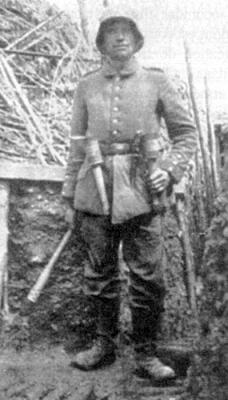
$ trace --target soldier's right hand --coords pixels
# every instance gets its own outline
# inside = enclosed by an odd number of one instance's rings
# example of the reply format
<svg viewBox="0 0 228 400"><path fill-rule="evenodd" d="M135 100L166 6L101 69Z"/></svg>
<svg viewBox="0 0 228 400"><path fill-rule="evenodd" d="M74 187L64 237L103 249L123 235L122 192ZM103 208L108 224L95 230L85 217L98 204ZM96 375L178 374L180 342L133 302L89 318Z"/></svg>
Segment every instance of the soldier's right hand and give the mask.
<svg viewBox="0 0 228 400"><path fill-rule="evenodd" d="M73 206L73 198L64 198L65 202L65 220L68 225L70 229L72 229L74 228L75 214L75 210Z"/></svg>
<svg viewBox="0 0 228 400"><path fill-rule="evenodd" d="M71 230L72 229L74 228L75 214L75 209L70 206L67 206L67 208L65 212L65 220Z"/></svg>

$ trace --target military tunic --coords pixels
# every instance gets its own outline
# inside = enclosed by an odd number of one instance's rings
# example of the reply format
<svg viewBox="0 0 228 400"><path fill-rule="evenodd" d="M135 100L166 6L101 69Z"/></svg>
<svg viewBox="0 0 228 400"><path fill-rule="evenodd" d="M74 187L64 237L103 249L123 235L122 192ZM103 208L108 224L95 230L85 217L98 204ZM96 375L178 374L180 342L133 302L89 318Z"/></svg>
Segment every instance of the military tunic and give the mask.
<svg viewBox="0 0 228 400"><path fill-rule="evenodd" d="M133 140L137 132L145 132L151 139L159 138L161 118L164 117L167 125L169 136L173 143L172 150L167 157L160 162L160 167L168 171L172 177L174 181L179 181L187 166L188 161L194 152L196 140L195 133L195 127L183 104L180 100L179 95L161 70L153 69L148 70L140 66L134 58L132 59L119 74L106 62L100 70L89 74L80 81L74 99L72 125L72 137L84 136L96 139L101 143L109 144L116 143L128 143ZM112 192L113 198L109 199L112 204L111 214L113 223L120 223L138 215L149 212L151 207L144 181L139 171L135 185L131 185L130 178L131 154L121 155L116 154L111 157L104 157L105 166L103 170L105 180L108 184L112 179ZM98 215L104 214L92 172L86 156L84 157L83 148L79 146L75 151L75 146L71 145L63 193L67 197L74 197L74 205L76 209ZM84 160L81 166L80 160ZM78 174L79 164L81 167Z"/></svg>
<svg viewBox="0 0 228 400"><path fill-rule="evenodd" d="M137 132L145 132L151 139L160 137L160 128L162 116L165 120L169 136L172 142L172 151L159 162L160 167L168 172L174 182L178 182L186 169L189 159L193 156L196 146L196 132L195 127L177 92L167 78L163 71L156 69L145 69L133 58L118 74L107 61L98 71L89 74L80 81L74 99L70 150L62 196L74 199L74 207L83 213L81 230L89 256L85 263L85 291L88 295L104 298L114 298L118 296L119 286L118 261L118 247L121 239L123 243L123 254L130 270L130 303L132 308L150 309L157 313L161 312L165 288L162 275L162 227L160 215L154 214L143 177L139 168L133 185L130 179L130 173L132 154L103 154L103 173L109 200L111 206L110 215L104 215L91 168L83 145L75 145L75 138L81 136L98 140L102 148L112 146L113 143L132 143Z"/></svg>

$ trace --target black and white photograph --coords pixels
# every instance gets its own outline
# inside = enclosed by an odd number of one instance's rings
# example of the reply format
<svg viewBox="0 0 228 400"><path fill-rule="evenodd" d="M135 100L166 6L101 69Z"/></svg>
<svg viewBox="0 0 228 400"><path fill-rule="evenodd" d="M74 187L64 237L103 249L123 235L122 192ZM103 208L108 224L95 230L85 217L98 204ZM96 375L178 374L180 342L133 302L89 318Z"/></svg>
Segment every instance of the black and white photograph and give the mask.
<svg viewBox="0 0 228 400"><path fill-rule="evenodd" d="M227 0L0 0L0 400L227 400L228 396L228 18Z"/></svg>

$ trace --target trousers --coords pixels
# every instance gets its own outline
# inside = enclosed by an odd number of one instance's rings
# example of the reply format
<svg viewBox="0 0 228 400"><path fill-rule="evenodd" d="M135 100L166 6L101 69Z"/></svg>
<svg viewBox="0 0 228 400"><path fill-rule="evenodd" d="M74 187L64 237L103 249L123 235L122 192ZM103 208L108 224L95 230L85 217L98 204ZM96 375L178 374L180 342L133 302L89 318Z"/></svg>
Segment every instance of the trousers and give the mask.
<svg viewBox="0 0 228 400"><path fill-rule="evenodd" d="M163 309L163 304L165 292L165 288L163 276L163 249L162 226L161 215L152 213L140 215L121 224L112 224L110 216L98 216L85 213L82 213L81 217L80 230L82 238L86 247L88 256L84 261L84 291L87 296L92 296L102 300L109 299L114 299L119 296L120 288L120 276L118 268L118 252L120 241L122 241L122 245L123 257L129 268L129 301L131 309L146 311L151 311L158 316Z"/></svg>

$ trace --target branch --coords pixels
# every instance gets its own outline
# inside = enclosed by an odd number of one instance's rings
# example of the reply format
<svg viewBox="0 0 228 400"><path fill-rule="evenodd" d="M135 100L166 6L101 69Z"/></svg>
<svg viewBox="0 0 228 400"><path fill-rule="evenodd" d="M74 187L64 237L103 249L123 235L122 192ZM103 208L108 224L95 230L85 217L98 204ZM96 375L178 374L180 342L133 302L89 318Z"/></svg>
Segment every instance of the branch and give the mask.
<svg viewBox="0 0 228 400"><path fill-rule="evenodd" d="M38 25L27 32L25 34L15 41L8 46L7 47L5 50L9 50L16 46L24 40L40 29L42 28L61 15L64 12L59 12L59 13L55 15L50 17L46 20L42 22Z"/></svg>
<svg viewBox="0 0 228 400"><path fill-rule="evenodd" d="M1 61L6 73L8 78L10 82L14 88L17 95L26 111L32 123L32 124L43 139L50 153L54 160L58 160L62 165L63 161L62 159L47 140L46 135L40 125L40 121L39 120L35 114L27 98L24 94L15 76L13 71L8 63L4 58L0 56L0 61ZM40 150L39 148L38 151Z"/></svg>
<svg viewBox="0 0 228 400"><path fill-rule="evenodd" d="M53 58L58 59L60 59L64 56L60 55L52 54L48 53L36 52L30 51L12 50L5 50L3 51L7 54L13 54L29 56L36 57Z"/></svg>

